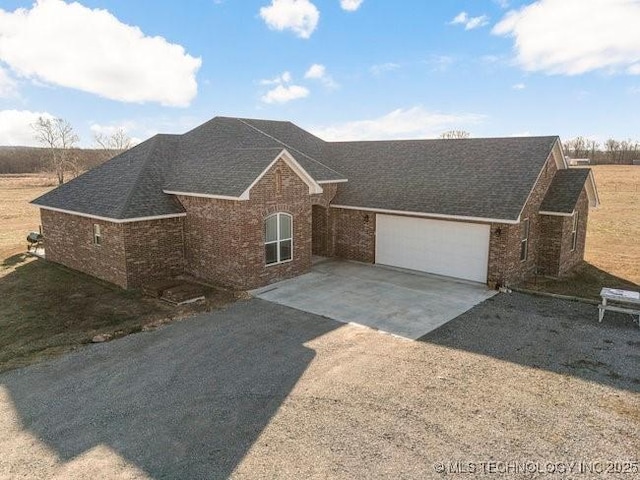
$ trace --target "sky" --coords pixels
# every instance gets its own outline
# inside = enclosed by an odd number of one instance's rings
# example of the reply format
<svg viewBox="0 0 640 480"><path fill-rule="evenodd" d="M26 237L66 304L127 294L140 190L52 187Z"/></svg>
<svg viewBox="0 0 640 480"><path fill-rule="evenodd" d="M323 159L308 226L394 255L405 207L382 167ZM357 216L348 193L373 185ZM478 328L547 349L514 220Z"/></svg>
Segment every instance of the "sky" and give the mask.
<svg viewBox="0 0 640 480"><path fill-rule="evenodd" d="M640 140L640 0L160 0L0 0L0 145L35 145L31 124L40 116L63 118L72 124L84 147L95 146L95 134L110 134L120 128L138 142L160 133L182 133L218 115L291 121L326 140L433 138L450 129L466 130L474 137L559 135L565 140L580 135L603 143L608 138Z"/></svg>

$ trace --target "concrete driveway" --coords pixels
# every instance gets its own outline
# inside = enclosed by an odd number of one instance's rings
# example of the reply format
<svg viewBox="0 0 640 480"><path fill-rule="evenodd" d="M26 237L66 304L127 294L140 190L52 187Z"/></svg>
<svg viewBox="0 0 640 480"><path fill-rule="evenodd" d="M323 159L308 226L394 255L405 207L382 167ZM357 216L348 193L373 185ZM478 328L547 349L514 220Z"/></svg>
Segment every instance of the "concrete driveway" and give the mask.
<svg viewBox="0 0 640 480"><path fill-rule="evenodd" d="M484 285L437 276L379 266L331 259L317 263L310 273L256 290L251 293L259 298L342 322L360 324L409 339L417 339L455 318L496 294Z"/></svg>

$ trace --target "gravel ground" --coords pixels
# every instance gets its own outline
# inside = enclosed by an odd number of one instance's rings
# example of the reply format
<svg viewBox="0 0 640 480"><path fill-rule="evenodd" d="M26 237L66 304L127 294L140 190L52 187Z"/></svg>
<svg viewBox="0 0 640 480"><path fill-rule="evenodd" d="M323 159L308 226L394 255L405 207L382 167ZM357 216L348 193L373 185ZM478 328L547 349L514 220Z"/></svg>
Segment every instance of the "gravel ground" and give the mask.
<svg viewBox="0 0 640 480"><path fill-rule="evenodd" d="M625 461L637 461L640 448L640 331L627 316L608 314L599 326L595 306L516 294L500 294L416 342L404 340L258 300L240 302L227 309L101 345L94 345L52 362L0 374L0 478L444 478L500 477L490 471L529 469L519 478L538 478L543 471L560 471L549 478L616 478L602 473L578 474L578 469L626 468ZM437 473L434 468L447 470L456 464L464 471L476 470L476 475ZM637 474L627 473L618 478L637 478Z"/></svg>

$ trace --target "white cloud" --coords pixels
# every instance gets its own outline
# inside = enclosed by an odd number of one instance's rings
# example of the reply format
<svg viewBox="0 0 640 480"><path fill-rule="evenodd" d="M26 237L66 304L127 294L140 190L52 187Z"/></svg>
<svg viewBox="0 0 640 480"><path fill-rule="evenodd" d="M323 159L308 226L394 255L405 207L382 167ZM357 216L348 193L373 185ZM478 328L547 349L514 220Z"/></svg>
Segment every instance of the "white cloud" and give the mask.
<svg viewBox="0 0 640 480"><path fill-rule="evenodd" d="M518 84L514 84L512 87L513 90L519 90L517 91L523 90L527 87L526 86L524 83L516 83Z"/></svg>
<svg viewBox="0 0 640 480"><path fill-rule="evenodd" d="M288 29L293 31L300 38L309 38L316 28L318 23L320 14L315 5L308 0L272 0L270 5L260 9L260 16L266 23L268 27L274 30L281 31Z"/></svg>
<svg viewBox="0 0 640 480"><path fill-rule="evenodd" d="M9 75L7 71L0 66L0 98L9 98L14 97L17 93L17 87L16 83L13 78Z"/></svg>
<svg viewBox="0 0 640 480"><path fill-rule="evenodd" d="M283 83L287 83L291 82L292 78L291 73L287 71L286 71L272 79L264 79L259 82L262 85L278 85Z"/></svg>
<svg viewBox="0 0 640 480"><path fill-rule="evenodd" d="M553 74L575 75L599 69L605 69L610 72L626 71L631 74L640 74L640 2L636 0L539 0L518 10L509 11L501 21L493 28L493 33L497 35L513 37L517 63L524 69L530 71L542 71Z"/></svg>
<svg viewBox="0 0 640 480"><path fill-rule="evenodd" d="M494 4L495 3L500 7L504 9L508 8L510 4L509 0L494 0Z"/></svg>
<svg viewBox="0 0 640 480"><path fill-rule="evenodd" d="M388 63L379 64L371 66L370 70L373 75L380 75L383 73L388 72L399 69L400 65L396 63L390 62L386 62Z"/></svg>
<svg viewBox="0 0 640 480"><path fill-rule="evenodd" d="M381 117L369 120L354 121L336 125L312 128L313 133L323 139L330 141L353 140L374 140L420 138L436 138L442 131L464 126L476 124L482 121L486 117L482 115L465 113L461 114L448 114L429 111L420 106L407 109L397 109Z"/></svg>
<svg viewBox="0 0 640 480"><path fill-rule="evenodd" d="M309 79L318 80L324 84L328 88L336 88L339 86L334 80L326 71L326 67L321 64L312 64L307 71L304 76L304 78Z"/></svg>
<svg viewBox="0 0 640 480"><path fill-rule="evenodd" d="M291 73L286 71L272 79L262 80L258 83L262 85L276 85L260 98L262 102L269 104L280 103L278 104L286 103L290 101L307 97L310 93L308 89L305 87L297 85L290 85L293 79ZM312 72L317 74L319 72Z"/></svg>
<svg viewBox="0 0 640 480"><path fill-rule="evenodd" d="M286 103L290 101L307 97L309 94L309 90L304 87L296 85L279 85L266 93L261 99L264 103L271 104L277 103L279 104Z"/></svg>
<svg viewBox="0 0 640 480"><path fill-rule="evenodd" d="M35 146L39 145L34 136L34 131L32 125L37 121L39 117L48 118L53 118L52 115L46 112L36 112L25 110L0 110L0 145L27 146Z"/></svg>
<svg viewBox="0 0 640 480"><path fill-rule="evenodd" d="M196 74L201 64L201 59L188 55L182 46L170 43L160 36L148 37L137 27L124 24L106 10L88 8L78 3L67 3L61 0L39 0L29 9L18 9L12 12L0 10L0 58L18 75L48 84L77 89L117 101L141 103L146 102L156 102L171 106L187 106L197 94Z"/></svg>
<svg viewBox="0 0 640 480"><path fill-rule="evenodd" d="M343 10L350 11L356 11L360 7L364 0L340 0L340 4Z"/></svg>
<svg viewBox="0 0 640 480"><path fill-rule="evenodd" d="M313 64L307 71L305 74L305 78L316 79L320 79L326 76L326 68L324 65L318 64Z"/></svg>
<svg viewBox="0 0 640 480"><path fill-rule="evenodd" d="M455 25L459 24L464 26L465 30L470 30L484 26L488 24L489 17L485 15L475 17L471 17L464 11L458 14L449 24Z"/></svg>

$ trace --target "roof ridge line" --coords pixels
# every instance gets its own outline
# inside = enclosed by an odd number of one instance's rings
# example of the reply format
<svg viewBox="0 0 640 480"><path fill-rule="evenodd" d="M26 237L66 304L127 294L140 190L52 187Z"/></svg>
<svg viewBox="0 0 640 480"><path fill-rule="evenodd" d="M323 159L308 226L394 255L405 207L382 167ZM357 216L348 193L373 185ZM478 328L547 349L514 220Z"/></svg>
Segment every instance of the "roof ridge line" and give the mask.
<svg viewBox="0 0 640 480"><path fill-rule="evenodd" d="M235 119L239 121L245 125L255 130L265 136L274 140L282 145L286 148L297 152L308 158L310 160L315 162L325 168L335 173L344 177L344 174L328 166L307 154L289 145L273 136L268 134L257 127L251 124L240 118ZM328 143L319 138L324 144ZM287 123L292 123L290 122L284 122Z"/></svg>
<svg viewBox="0 0 640 480"><path fill-rule="evenodd" d="M153 144L145 158L138 172L130 190L125 200L121 209L117 213L118 216L122 217L125 213L131 202L132 198L142 174L150 160L151 155L155 149L158 139L159 134L155 134L149 141L153 142Z"/></svg>

